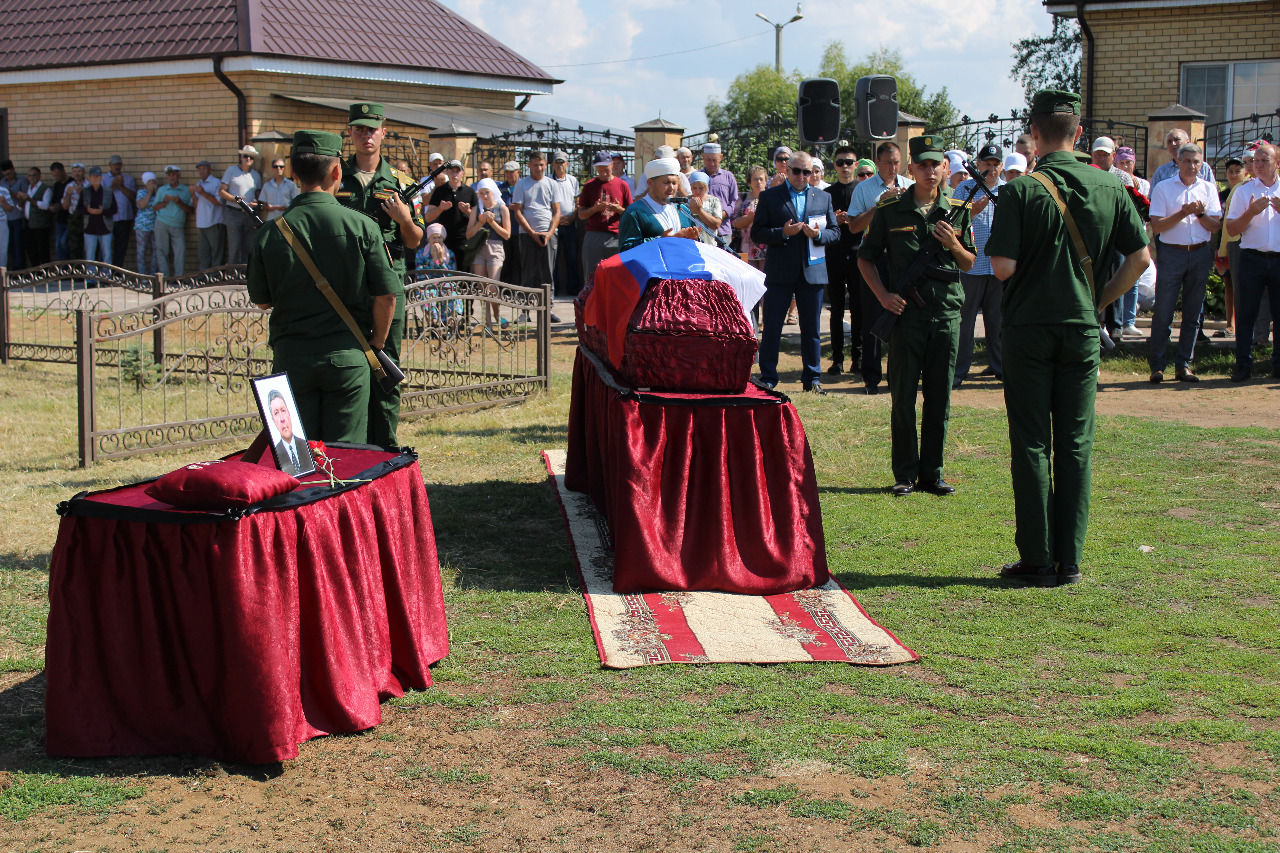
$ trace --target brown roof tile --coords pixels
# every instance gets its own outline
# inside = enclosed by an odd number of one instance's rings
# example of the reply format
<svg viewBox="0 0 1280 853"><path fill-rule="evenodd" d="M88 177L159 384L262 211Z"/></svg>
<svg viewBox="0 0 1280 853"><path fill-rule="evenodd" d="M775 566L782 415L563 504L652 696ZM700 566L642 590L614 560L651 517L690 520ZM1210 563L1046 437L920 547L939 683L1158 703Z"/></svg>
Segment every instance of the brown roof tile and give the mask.
<svg viewBox="0 0 1280 853"><path fill-rule="evenodd" d="M549 82L555 81L549 74L435 0L361 0L359 18L347 18L353 4L347 0L0 0L0 70L203 57L218 54L250 54L391 66L401 66ZM311 27L313 21L342 22L338 25Z"/></svg>

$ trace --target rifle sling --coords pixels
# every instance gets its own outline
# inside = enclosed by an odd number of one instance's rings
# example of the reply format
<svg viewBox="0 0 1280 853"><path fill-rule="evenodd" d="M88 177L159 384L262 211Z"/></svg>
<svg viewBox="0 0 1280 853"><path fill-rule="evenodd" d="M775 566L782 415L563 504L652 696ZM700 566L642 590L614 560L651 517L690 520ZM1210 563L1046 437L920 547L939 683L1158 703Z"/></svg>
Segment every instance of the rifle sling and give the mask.
<svg viewBox="0 0 1280 853"><path fill-rule="evenodd" d="M1096 300L1097 293L1092 260L1087 251L1081 234L1070 212L1055 185L1044 173L1032 172L1028 175L1039 182L1046 190L1056 205L1062 216L1076 253L1083 267L1087 281Z"/></svg>
<svg viewBox="0 0 1280 853"><path fill-rule="evenodd" d="M320 271L283 216L275 220L277 227L313 279L317 287L350 330L369 362L375 376L381 381L386 375L385 371L372 350L362 330Z"/></svg>

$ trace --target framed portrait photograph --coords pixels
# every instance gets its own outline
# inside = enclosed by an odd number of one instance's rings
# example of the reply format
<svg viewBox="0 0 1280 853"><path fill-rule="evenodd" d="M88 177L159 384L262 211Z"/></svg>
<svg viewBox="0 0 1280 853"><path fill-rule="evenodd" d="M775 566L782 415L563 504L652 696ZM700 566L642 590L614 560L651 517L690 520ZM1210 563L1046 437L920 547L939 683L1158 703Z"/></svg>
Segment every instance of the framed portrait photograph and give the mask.
<svg viewBox="0 0 1280 853"><path fill-rule="evenodd" d="M281 471L296 477L313 473L316 468L286 373L280 373L252 380L253 388L259 411L270 437L270 444L276 465Z"/></svg>

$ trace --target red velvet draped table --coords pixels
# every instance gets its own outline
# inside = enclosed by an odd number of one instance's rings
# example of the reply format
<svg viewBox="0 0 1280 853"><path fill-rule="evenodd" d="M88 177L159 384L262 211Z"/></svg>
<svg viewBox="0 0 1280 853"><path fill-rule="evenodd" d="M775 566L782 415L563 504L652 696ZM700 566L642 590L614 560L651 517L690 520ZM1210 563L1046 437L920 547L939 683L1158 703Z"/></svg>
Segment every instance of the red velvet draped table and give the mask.
<svg viewBox="0 0 1280 853"><path fill-rule="evenodd" d="M810 450L798 415L786 396L752 385L741 395L721 395L637 392L623 387L597 357L580 346L574 368L565 479L566 488L589 494L608 522L614 549L614 591L624 593L663 590L716 590L749 594L774 594L823 584L829 579L815 473Z"/></svg>
<svg viewBox="0 0 1280 853"><path fill-rule="evenodd" d="M427 496L415 454L333 443L329 449L338 478L365 481L331 489L323 475L306 475L303 487L240 512L215 513L180 510L145 495L142 484L77 496L59 507L62 519L51 565L46 671L47 750L50 755L89 756L192 753L251 764L296 758L300 742L324 734L363 730L381 722L380 700L432 684L429 667L448 653L442 590Z"/></svg>

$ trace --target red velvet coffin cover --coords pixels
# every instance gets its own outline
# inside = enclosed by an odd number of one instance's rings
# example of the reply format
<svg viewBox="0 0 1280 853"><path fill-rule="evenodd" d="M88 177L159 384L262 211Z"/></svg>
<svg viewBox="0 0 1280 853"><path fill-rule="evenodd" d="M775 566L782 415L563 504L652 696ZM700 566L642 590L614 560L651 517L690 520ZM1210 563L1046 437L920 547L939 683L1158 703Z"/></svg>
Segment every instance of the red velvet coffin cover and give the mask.
<svg viewBox="0 0 1280 853"><path fill-rule="evenodd" d="M714 590L750 594L775 594L824 584L829 578L816 480L807 438L793 405L782 395L751 385L744 394L722 397L698 394L639 394L619 385L598 358L580 347L574 366L565 487L589 494L607 520L614 548L614 590L623 594L659 590Z"/></svg>
<svg viewBox="0 0 1280 853"><path fill-rule="evenodd" d="M307 475L303 488L248 509L220 514L176 509L145 495L145 484L78 496L60 507L63 516L51 564L46 673L47 750L51 755L88 756L195 753L238 762L271 762L297 757L299 743L317 735L366 729L381 722L380 699L432 684L429 667L448 653L447 629L428 499L415 455L333 443L328 446L338 477L370 481L331 491L322 475Z"/></svg>
<svg viewBox="0 0 1280 853"><path fill-rule="evenodd" d="M650 281L628 322L622 360L617 370L620 381L632 387L670 391L741 394L748 382L758 344L734 290L724 282L707 280L664 280ZM579 320L579 340L605 362L609 360L608 330L598 329ZM591 294L585 290L579 297L579 319L586 314L583 308Z"/></svg>

